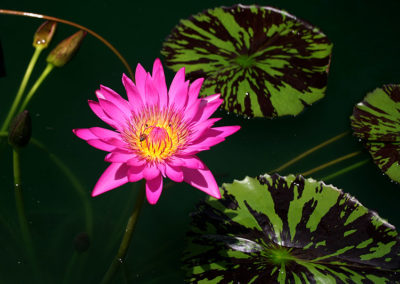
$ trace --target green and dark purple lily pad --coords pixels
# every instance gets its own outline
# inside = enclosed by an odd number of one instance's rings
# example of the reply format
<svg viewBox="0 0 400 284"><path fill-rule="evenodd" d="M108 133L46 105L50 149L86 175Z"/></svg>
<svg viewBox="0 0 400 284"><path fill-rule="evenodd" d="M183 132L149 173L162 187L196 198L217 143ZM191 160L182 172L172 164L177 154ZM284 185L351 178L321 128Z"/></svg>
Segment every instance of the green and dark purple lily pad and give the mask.
<svg viewBox="0 0 400 284"><path fill-rule="evenodd" d="M315 180L291 175L286 177L265 175L257 178L250 178L223 185L221 189L222 198L218 200L210 198L198 205L198 211L192 215L192 225L188 235L189 244L184 256L184 261L187 272L187 282L194 283L247 283L396 283L400 278L400 238L395 228L382 219L374 212L367 209L354 198L334 187Z"/></svg>
<svg viewBox="0 0 400 284"><path fill-rule="evenodd" d="M399 163L400 159L400 85L391 84L376 89L372 92L367 94L363 101L359 103L354 107L352 116L350 117L353 130L353 134L361 140L372 156L373 160L378 167L394 181L400 182L400 167Z"/></svg>
<svg viewBox="0 0 400 284"><path fill-rule="evenodd" d="M164 43L161 53L165 56L167 66L176 71L182 67L186 67L186 72L191 80L201 77L205 78L201 94L205 96L220 92L224 99L223 108L228 111L250 117L272 117L298 114L307 106L321 99L325 93L330 62L332 45L328 38L317 28L305 22L286 12L270 7L236 5L231 7L221 7L207 10L180 22L173 30Z"/></svg>

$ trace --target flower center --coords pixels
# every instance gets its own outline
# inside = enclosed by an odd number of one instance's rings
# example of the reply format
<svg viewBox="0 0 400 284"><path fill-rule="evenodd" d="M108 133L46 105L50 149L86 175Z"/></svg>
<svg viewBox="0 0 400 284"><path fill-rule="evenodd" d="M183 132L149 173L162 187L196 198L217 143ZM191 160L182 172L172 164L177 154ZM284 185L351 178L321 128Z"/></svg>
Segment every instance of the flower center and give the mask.
<svg viewBox="0 0 400 284"><path fill-rule="evenodd" d="M139 115L133 116L127 127L122 134L124 141L128 143L129 147L134 153L150 162L162 162L170 157L185 146L189 132L187 125L182 121L182 117L180 114L170 110L164 110L160 111L157 107L154 107L143 110Z"/></svg>

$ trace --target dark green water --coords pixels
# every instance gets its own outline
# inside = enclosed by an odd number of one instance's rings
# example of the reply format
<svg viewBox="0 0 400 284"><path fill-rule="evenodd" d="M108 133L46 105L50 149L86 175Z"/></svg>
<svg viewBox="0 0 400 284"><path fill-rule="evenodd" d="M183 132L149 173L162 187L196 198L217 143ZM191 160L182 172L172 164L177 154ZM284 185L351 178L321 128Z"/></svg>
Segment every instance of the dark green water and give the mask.
<svg viewBox="0 0 400 284"><path fill-rule="evenodd" d="M255 3L281 8L321 28L334 44L326 97L295 118L290 117L272 120L257 119L247 120L220 112L216 115L223 117L221 125L242 125L242 130L222 143L199 156L216 175L219 183L265 173L315 145L350 128L349 118L353 107L368 92L387 83L399 83L400 71L398 12L400 8L399 1L323 1L311 0L307 1L263 1ZM93 210L93 233L90 250L78 257L70 272L66 271L73 255L72 241L76 234L86 230L84 212L81 201L68 180L41 151L31 145L21 152L25 206L45 283L61 283L67 274L71 283L98 283L117 249L129 213L133 206L137 187L130 184L95 198L88 198ZM67 164L84 186L88 197L97 179L108 164L103 161L104 153L91 147L73 135L71 129L79 127L106 126L88 109L87 100L95 98L94 92L101 83L123 94L121 76L126 70L114 55L96 39L88 35L75 59L63 68L53 72L39 90L29 108L33 119L33 136L44 144ZM238 3L234 1L159 1L72 1L64 2L42 1L15 1L2 0L0 8L30 11L59 17L77 22L99 33L113 44L134 68L139 61L148 71L159 53L163 40L178 21L207 8ZM206 195L182 183L165 190L156 206L145 204L126 261L127 277L136 283L181 283L184 275L180 270L180 256L184 247L184 235L196 202ZM0 157L0 213L11 230L4 225L0 226L0 283L30 283L31 275L21 246L13 191L11 150ZM32 35L41 21L36 19L0 15L0 38L3 46L7 76L0 79L0 119L3 120L17 90L24 71L33 52L31 45ZM355 196L362 204L378 213L396 227L400 227L400 214L398 208L400 197L399 185L391 183L372 162L329 182ZM321 150L281 173L299 173L348 153L363 149L362 145L349 135L339 141ZM370 156L364 150L362 155L312 175L317 179ZM58 42L76 30L68 26L59 24L54 42ZM45 66L44 55L37 66L32 78L36 78ZM167 69L167 81L174 75ZM255 2L242 1L247 5Z"/></svg>

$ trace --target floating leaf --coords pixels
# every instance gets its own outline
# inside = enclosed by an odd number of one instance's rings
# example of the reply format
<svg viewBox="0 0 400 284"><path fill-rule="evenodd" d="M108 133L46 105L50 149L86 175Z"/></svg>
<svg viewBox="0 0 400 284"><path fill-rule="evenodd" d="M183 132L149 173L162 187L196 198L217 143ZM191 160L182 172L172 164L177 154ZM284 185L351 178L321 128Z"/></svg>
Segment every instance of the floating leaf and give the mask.
<svg viewBox="0 0 400 284"><path fill-rule="evenodd" d="M326 36L318 29L288 13L269 7L235 5L231 7L223 7L207 10L186 20L182 20L173 30L164 43L161 53L166 57L166 64L175 71L184 66L191 79L202 77L206 78L202 91L202 95L209 95L220 92L224 99L223 108L228 111L251 117L272 117L288 115L298 115L305 107L322 98L325 92L330 61L332 45Z"/></svg>
<svg viewBox="0 0 400 284"><path fill-rule="evenodd" d="M366 96L363 101L355 106L351 118L351 125L354 131L354 135L361 139L365 146L368 150L377 166L393 180L400 183L400 168L399 164L400 156L400 85L385 85L381 88L377 88Z"/></svg>
<svg viewBox="0 0 400 284"><path fill-rule="evenodd" d="M235 181L231 184L224 184L221 191L223 198L219 200L209 199L198 206L198 211L192 217L192 227L188 234L189 245L184 257L185 266L188 270L188 282L197 283L253 283L394 283L400 279L400 238L394 227L382 219L374 212L367 209L354 198L332 186L314 180L292 175L285 177L264 175L257 179L248 177L241 181Z"/></svg>

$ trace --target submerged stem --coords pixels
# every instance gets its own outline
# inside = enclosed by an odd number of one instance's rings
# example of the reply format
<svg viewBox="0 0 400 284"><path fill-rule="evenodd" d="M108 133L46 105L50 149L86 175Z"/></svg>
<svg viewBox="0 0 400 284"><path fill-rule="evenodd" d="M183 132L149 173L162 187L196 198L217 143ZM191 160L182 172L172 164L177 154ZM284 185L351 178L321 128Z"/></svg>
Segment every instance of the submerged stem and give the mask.
<svg viewBox="0 0 400 284"><path fill-rule="evenodd" d="M14 184L14 188L16 205L19 223L23 242L26 249L28 258L30 263L30 267L32 267L36 276L38 281L38 266L31 236L28 223L26 217L23 200L21 181L20 159L19 154L19 149L13 149L13 162Z"/></svg>
<svg viewBox="0 0 400 284"><path fill-rule="evenodd" d="M273 173L283 171L281 170L285 169L296 162L304 158L314 152L336 141L350 133L351 132L347 131L336 136L331 138L316 146L308 150L289 161L284 164L281 166L269 172L269 173Z"/></svg>
<svg viewBox="0 0 400 284"><path fill-rule="evenodd" d="M306 176L314 173L325 168L340 162L344 160L348 159L357 155L361 153L361 151L356 151L333 160L323 164L308 171L299 174L305 176Z"/></svg>
<svg viewBox="0 0 400 284"><path fill-rule="evenodd" d="M361 166L365 164L370 160L368 159L366 159L359 162L353 164L334 173L320 179L323 180L325 182L336 177L346 173Z"/></svg>
<svg viewBox="0 0 400 284"><path fill-rule="evenodd" d="M42 83L52 70L53 70L54 66L53 64L48 63L46 67L40 76L34 84L25 98L19 110L19 112L21 112L25 110L28 104L32 98L36 91Z"/></svg>
<svg viewBox="0 0 400 284"><path fill-rule="evenodd" d="M114 277L119 268L122 264L125 258L132 236L136 224L138 219L139 214L145 199L145 187L143 183L143 188L139 191L132 214L129 218L119 249L117 254L114 258L111 264L103 278L100 284L110 283Z"/></svg>
<svg viewBox="0 0 400 284"><path fill-rule="evenodd" d="M41 52L44 49L41 47L37 47L35 50L26 70L20 86L11 107L3 124L0 130L1 131L6 131L12 119L15 115L16 110L22 98L22 96L26 88L28 82L30 78L32 72Z"/></svg>
<svg viewBox="0 0 400 284"><path fill-rule="evenodd" d="M93 236L93 219L92 208L90 203L87 197L86 191L84 187L79 180L73 173L59 157L49 151L43 144L34 138L31 138L31 143L38 148L47 154L52 162L62 171L69 180L76 192L80 198L84 208L85 213L86 225L86 230L89 236Z"/></svg>

